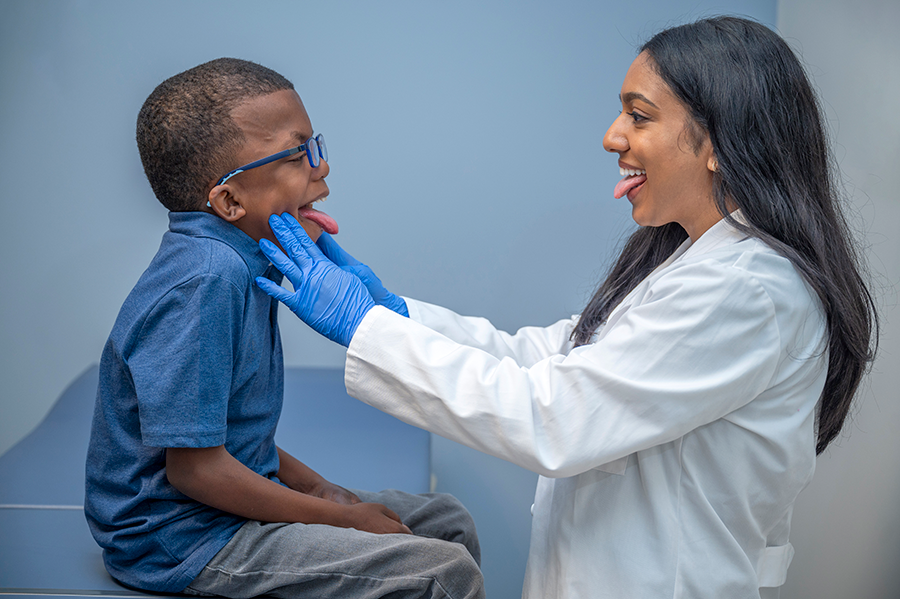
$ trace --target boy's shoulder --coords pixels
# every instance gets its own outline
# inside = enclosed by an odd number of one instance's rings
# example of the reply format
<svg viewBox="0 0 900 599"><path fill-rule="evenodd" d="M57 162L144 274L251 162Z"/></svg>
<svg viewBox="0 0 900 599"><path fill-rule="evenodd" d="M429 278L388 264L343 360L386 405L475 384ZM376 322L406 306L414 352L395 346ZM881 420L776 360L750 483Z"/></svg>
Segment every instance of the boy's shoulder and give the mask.
<svg viewBox="0 0 900 599"><path fill-rule="evenodd" d="M165 289L182 284L196 277L216 277L221 278L245 292L252 288L255 278L264 274L269 266L269 262L259 249L257 243L237 228L216 216L201 212L170 213L169 229L164 235L159 249L138 285L153 283L153 287Z"/></svg>
<svg viewBox="0 0 900 599"><path fill-rule="evenodd" d="M255 277L266 275L271 265L254 240L235 227L213 215L200 212L170 213L169 230L164 234L158 251L123 304L111 336L120 340L123 347L129 346L149 324L163 320L186 320L202 318L202 314L211 312L240 314L249 307L257 304Z"/></svg>

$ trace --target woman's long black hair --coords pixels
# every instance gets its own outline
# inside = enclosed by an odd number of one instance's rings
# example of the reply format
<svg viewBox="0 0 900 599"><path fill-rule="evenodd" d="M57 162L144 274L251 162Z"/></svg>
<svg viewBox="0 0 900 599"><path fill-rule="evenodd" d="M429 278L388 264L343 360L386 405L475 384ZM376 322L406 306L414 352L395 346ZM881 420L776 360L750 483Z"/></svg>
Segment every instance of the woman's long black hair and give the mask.
<svg viewBox="0 0 900 599"><path fill-rule="evenodd" d="M735 227L762 240L792 261L821 301L828 327L828 374L818 409L816 453L821 453L840 432L862 378L874 357L879 332L875 305L861 272L859 258L840 206L839 185L831 159L819 103L800 62L782 38L760 23L734 17L717 17L661 31L639 49L649 55L657 73L688 109L696 123L708 133L719 167L714 176L714 197L720 213ZM571 337L577 345L587 344L594 331L625 296L688 237L677 222L659 227L641 227L629 238L616 263L586 307ZM737 222L728 215L727 200L739 207L746 222Z"/></svg>

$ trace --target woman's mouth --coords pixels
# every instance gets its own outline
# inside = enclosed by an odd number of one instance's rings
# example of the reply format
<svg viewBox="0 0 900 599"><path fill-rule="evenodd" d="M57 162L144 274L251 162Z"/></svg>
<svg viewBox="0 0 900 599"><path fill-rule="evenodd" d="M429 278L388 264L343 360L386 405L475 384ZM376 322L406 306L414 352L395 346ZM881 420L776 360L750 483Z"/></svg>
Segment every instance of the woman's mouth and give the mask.
<svg viewBox="0 0 900 599"><path fill-rule="evenodd" d="M300 216L318 225L324 231L332 235L337 234L339 229L335 220L327 214L323 212L313 209L312 205L318 202L325 200L327 196L315 200L299 208L298 213Z"/></svg>
<svg viewBox="0 0 900 599"><path fill-rule="evenodd" d="M624 177L616 185L614 191L614 198L619 199L627 194L630 201L638 190L647 180L646 171L642 169L632 169L620 168L620 174Z"/></svg>

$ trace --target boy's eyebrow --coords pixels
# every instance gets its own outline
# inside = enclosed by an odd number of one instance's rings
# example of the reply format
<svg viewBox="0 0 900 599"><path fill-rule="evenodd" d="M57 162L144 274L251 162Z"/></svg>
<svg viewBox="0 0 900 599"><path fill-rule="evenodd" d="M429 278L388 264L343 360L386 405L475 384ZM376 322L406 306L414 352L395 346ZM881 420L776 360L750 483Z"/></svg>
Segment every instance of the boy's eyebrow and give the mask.
<svg viewBox="0 0 900 599"><path fill-rule="evenodd" d="M630 103L635 100L639 100L655 108L659 107L641 93L637 92L627 92L623 95L620 94L619 98L622 103Z"/></svg>
<svg viewBox="0 0 900 599"><path fill-rule="evenodd" d="M303 143L311 137L311 134L305 134L298 131L293 131L290 135L293 139L297 140L298 144L299 145Z"/></svg>

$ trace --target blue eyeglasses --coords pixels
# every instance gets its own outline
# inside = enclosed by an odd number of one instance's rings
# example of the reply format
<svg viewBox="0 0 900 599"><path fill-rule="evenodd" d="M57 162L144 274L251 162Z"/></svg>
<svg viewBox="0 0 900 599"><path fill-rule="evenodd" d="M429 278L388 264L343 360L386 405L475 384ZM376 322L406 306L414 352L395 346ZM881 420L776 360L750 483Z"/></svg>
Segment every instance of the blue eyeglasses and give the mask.
<svg viewBox="0 0 900 599"><path fill-rule="evenodd" d="M328 161L327 150L323 134L319 134L312 137L302 144L296 147L276 153L233 170L221 178L215 185L220 185L224 183L232 177L240 173L304 151L311 167L315 168L319 166L322 160Z"/></svg>

